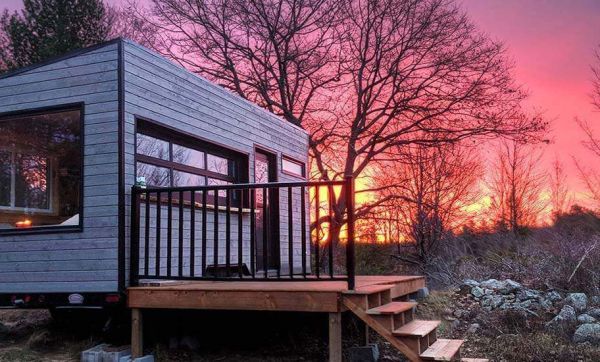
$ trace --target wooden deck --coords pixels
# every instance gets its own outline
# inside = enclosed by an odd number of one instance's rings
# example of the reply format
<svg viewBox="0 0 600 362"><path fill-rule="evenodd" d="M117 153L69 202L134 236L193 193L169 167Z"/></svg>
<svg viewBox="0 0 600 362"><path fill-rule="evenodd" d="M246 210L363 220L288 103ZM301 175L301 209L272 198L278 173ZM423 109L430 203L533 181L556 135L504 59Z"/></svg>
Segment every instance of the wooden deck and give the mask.
<svg viewBox="0 0 600 362"><path fill-rule="evenodd" d="M218 282L213 281L167 282L128 288L128 307L138 309L200 309L278 311L317 312L340 312L346 310L341 300L344 294L370 293L384 285L394 285L391 289L391 297L396 298L413 293L425 286L425 279L420 276L356 276L356 290L348 291L346 282L340 281L230 281Z"/></svg>

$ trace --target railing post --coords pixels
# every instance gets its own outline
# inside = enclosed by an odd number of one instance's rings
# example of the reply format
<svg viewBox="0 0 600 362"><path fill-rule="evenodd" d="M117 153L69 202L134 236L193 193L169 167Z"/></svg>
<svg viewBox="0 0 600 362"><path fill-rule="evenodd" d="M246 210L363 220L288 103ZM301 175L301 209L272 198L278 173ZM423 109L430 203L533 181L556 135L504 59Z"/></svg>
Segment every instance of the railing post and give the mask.
<svg viewBox="0 0 600 362"><path fill-rule="evenodd" d="M139 277L139 244L140 206L139 190L137 186L133 186L131 190L131 203L130 244L130 277L129 284L133 286L137 285ZM147 264L148 260L145 261Z"/></svg>
<svg viewBox="0 0 600 362"><path fill-rule="evenodd" d="M355 209L354 180L352 175L346 175L345 178L346 203L347 217L347 234L346 257L346 264L348 280L348 290L354 290L355 286L355 234L354 216Z"/></svg>

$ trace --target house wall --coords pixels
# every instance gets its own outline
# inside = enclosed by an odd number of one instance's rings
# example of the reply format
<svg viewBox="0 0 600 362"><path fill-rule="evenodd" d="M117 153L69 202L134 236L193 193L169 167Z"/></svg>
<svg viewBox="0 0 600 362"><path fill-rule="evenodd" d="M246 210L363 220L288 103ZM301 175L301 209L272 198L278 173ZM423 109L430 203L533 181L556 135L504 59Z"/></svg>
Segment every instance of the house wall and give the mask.
<svg viewBox="0 0 600 362"><path fill-rule="evenodd" d="M127 195L135 181L134 150L135 117L140 116L230 148L249 155L249 178L252 183L254 179L254 151L257 146L277 153L278 181L298 181L299 178L284 174L280 171L282 154L307 163L308 153L308 136L303 130L288 123L251 103L204 79L195 75L138 45L125 41L124 46L125 132L125 184ZM295 267L299 267L301 258L299 191L295 190L294 213L294 242L293 246ZM288 266L288 220L283 216L280 221L280 233L281 239L280 256L282 267ZM280 200L280 213L287 216L287 190L282 190ZM245 230L244 237L245 249L249 249L249 231ZM126 197L127 222L129 222L130 196ZM232 240L237 240L237 226L232 226ZM224 247L224 234L221 234L219 248ZM244 215L243 225L249 225L248 215ZM208 255L208 260L212 260L212 252L209 248ZM129 228L126 227L126 240L129 240ZM248 263L249 256L245 255L244 262ZM195 257L200 258L200 253L197 249ZM197 226L196 233L198 239L200 230ZM213 225L209 222L207 228L212 229ZM173 225L178 225L174 215ZM196 217L197 224L201 218ZM210 241L213 240L209 230ZM162 221L162 225L166 225L166 221ZM129 257L128 249L126 261Z"/></svg>
<svg viewBox="0 0 600 362"><path fill-rule="evenodd" d="M93 292L116 291L118 287L117 247L118 243L117 221L118 187L118 44L114 42L69 58L25 71L0 80L0 113L25 110L80 102L84 102L84 162L83 231L79 232L14 235L0 235L0 293L25 292Z"/></svg>

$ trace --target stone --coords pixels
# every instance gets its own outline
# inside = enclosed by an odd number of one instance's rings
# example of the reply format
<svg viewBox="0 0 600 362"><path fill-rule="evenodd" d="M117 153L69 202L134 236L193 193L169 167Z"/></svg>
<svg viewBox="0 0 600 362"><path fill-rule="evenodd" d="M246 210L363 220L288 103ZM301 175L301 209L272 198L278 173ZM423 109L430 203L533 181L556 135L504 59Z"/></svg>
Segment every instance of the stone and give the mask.
<svg viewBox="0 0 600 362"><path fill-rule="evenodd" d="M476 298L481 298L484 294L484 290L481 288L477 286L471 289L471 295Z"/></svg>
<svg viewBox="0 0 600 362"><path fill-rule="evenodd" d="M347 354L348 358L348 362L375 362L379 360L379 350L377 344L370 344L366 346L353 347L349 348Z"/></svg>
<svg viewBox="0 0 600 362"><path fill-rule="evenodd" d="M600 308L591 308L585 313L587 314L599 320L600 320Z"/></svg>
<svg viewBox="0 0 600 362"><path fill-rule="evenodd" d="M525 300L538 299L540 296L540 292L536 291L537 290L526 289L522 289L521 291L520 289L516 295L518 300Z"/></svg>
<svg viewBox="0 0 600 362"><path fill-rule="evenodd" d="M562 296L558 292L554 291L549 291L551 292L546 293L546 299L554 303L555 302L562 300Z"/></svg>
<svg viewBox="0 0 600 362"><path fill-rule="evenodd" d="M572 340L576 343L580 343L589 342L595 345L600 344L600 324L596 323L587 323L579 326L575 332Z"/></svg>
<svg viewBox="0 0 600 362"><path fill-rule="evenodd" d="M472 288L475 287L479 286L480 283L474 280L470 279L465 279L462 284L468 286Z"/></svg>
<svg viewBox="0 0 600 362"><path fill-rule="evenodd" d="M542 299L540 302L540 305L543 309L548 310L553 308L553 304L550 300L546 299Z"/></svg>
<svg viewBox="0 0 600 362"><path fill-rule="evenodd" d="M521 284L510 279L506 279L506 280L502 282L501 281L502 285L498 290L499 292L503 294L508 294L519 291L522 287L522 285Z"/></svg>
<svg viewBox="0 0 600 362"><path fill-rule="evenodd" d="M474 323L470 325L466 332L470 334L473 334L477 332L480 328L480 324L476 323Z"/></svg>
<svg viewBox="0 0 600 362"><path fill-rule="evenodd" d="M499 281L495 279L490 279L480 283L480 287L487 289L492 289L496 290L502 287L503 286L502 282Z"/></svg>
<svg viewBox="0 0 600 362"><path fill-rule="evenodd" d="M588 303L587 297L585 293L569 293L565 299L564 302L568 305L572 306L576 311L581 312L585 311L587 308L587 301Z"/></svg>
<svg viewBox="0 0 600 362"><path fill-rule="evenodd" d="M593 317L588 314L582 314L577 317L577 320L579 324L594 323L597 321L596 318Z"/></svg>
<svg viewBox="0 0 600 362"><path fill-rule="evenodd" d="M565 305L561 310L558 315L555 316L552 320L548 322L546 326L551 328L556 327L564 327L575 324L577 318L575 309L569 305Z"/></svg>
<svg viewBox="0 0 600 362"><path fill-rule="evenodd" d="M499 307L503 304L503 299L501 296L497 295L487 295L482 298L481 302L481 306L486 309L490 311Z"/></svg>
<svg viewBox="0 0 600 362"><path fill-rule="evenodd" d="M596 295L590 298L590 302L591 304L596 306L600 306L600 296Z"/></svg>
<svg viewBox="0 0 600 362"><path fill-rule="evenodd" d="M423 287L423 288L418 289L416 293L416 299L419 300L425 299L430 293L429 294L429 290L427 287Z"/></svg>
<svg viewBox="0 0 600 362"><path fill-rule="evenodd" d="M526 300L515 304L515 307L523 309L528 309L532 307L533 301L531 300Z"/></svg>

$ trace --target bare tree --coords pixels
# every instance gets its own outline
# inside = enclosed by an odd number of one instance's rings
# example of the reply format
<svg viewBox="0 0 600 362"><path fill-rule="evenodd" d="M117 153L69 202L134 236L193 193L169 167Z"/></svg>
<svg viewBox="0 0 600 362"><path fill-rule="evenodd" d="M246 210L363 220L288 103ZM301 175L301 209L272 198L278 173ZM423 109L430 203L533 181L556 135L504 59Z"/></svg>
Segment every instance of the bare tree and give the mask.
<svg viewBox="0 0 600 362"><path fill-rule="evenodd" d="M526 138L539 134L547 125L539 118L519 118L519 106L525 95L513 80L503 45L491 40L476 29L464 13L450 0L217 0L211 1L153 0L153 12L162 36L156 48L182 64L294 123L300 125L310 133L311 170L314 178L337 179L345 175L360 176L370 167L394 158L398 149L418 144L436 145L446 142L456 142L466 138L503 136ZM346 201L343 194L334 202L335 228L341 229ZM371 209L388 201L384 198L360 206L357 210L358 217L367 215Z"/></svg>
<svg viewBox="0 0 600 362"><path fill-rule="evenodd" d="M546 175L538 169L542 154L528 145L514 141L505 141L500 144L489 186L491 197L491 208L495 214L494 216L497 226L502 229L508 229L516 235L520 234L525 227L535 225L538 221L540 215L547 206L547 202L543 200L542 195L546 181Z"/></svg>
<svg viewBox="0 0 600 362"><path fill-rule="evenodd" d="M386 170L373 178L375 188L382 186L380 193L388 202L378 208L375 223L385 225L388 231L396 231L389 234L398 238L399 244L409 245L413 250L413 254L398 253L404 260L424 265L446 235L467 221L474 214L466 212L466 207L476 202L480 197L478 183L483 174L482 165L476 151L461 144L445 144L434 147L423 145L412 146L403 156L402 160L385 165ZM382 224L379 220L386 220Z"/></svg>
<svg viewBox="0 0 600 362"><path fill-rule="evenodd" d="M600 45L595 53L596 63L592 68L592 76L593 74L592 83L593 87L592 96L592 102L596 109L600 111Z"/></svg>
<svg viewBox="0 0 600 362"><path fill-rule="evenodd" d="M110 38L122 37L129 39L147 47L153 48L159 41L159 30L153 23L148 21L148 18L152 16L139 0L130 0L121 6L113 6L107 5L107 21L110 25Z"/></svg>
<svg viewBox="0 0 600 362"><path fill-rule="evenodd" d="M563 164L556 155L552 163L552 167L550 175L550 202L552 209L552 214L555 219L561 215L570 208L571 201L570 192L567 183L567 176L564 170Z"/></svg>
<svg viewBox="0 0 600 362"><path fill-rule="evenodd" d="M579 173L580 178L585 185L591 198L593 199L596 204L600 204L600 175L597 171L587 167L574 158L574 162ZM581 143L595 156L600 157L600 139L598 139L592 127L587 121L576 118L575 121L584 134L585 138ZM592 80L593 90L591 96L591 101L594 107L600 112L600 47L596 54L596 64L592 66Z"/></svg>

